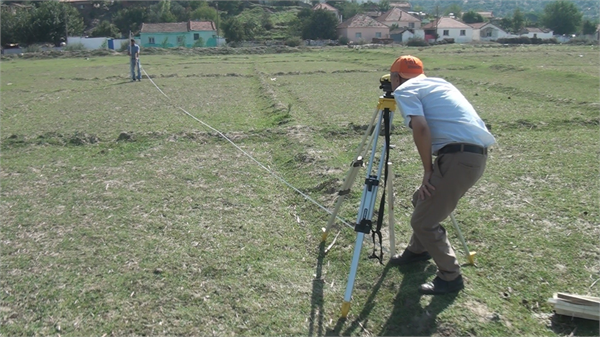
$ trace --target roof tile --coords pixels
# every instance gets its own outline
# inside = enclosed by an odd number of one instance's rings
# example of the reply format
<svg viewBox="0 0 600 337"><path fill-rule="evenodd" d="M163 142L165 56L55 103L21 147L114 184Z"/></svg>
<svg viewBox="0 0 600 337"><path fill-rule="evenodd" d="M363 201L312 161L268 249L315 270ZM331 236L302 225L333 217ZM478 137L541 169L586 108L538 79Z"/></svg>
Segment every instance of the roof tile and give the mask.
<svg viewBox="0 0 600 337"><path fill-rule="evenodd" d="M211 21L190 21L186 22L166 23L142 23L141 33L159 33L176 32L203 31L215 31L216 29L214 23Z"/></svg>
<svg viewBox="0 0 600 337"><path fill-rule="evenodd" d="M339 28L343 28L372 27L382 27L388 28L387 26L377 21L369 16L361 14L358 14L343 22L336 27Z"/></svg>

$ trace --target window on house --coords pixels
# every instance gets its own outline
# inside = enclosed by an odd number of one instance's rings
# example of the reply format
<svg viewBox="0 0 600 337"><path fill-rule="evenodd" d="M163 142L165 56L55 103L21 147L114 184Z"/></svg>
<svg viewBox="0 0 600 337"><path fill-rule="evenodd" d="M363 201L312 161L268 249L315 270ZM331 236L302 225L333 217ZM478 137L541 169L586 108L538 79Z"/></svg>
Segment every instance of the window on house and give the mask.
<svg viewBox="0 0 600 337"><path fill-rule="evenodd" d="M443 30L443 36L449 36L449 30Z"/></svg>
<svg viewBox="0 0 600 337"><path fill-rule="evenodd" d="M194 33L194 40L198 40L199 38L199 33Z"/></svg>
<svg viewBox="0 0 600 337"><path fill-rule="evenodd" d="M381 38L381 32L376 32L375 35L376 38Z"/></svg>
<svg viewBox="0 0 600 337"><path fill-rule="evenodd" d="M362 36L361 32L357 32L355 35L356 38L362 38Z"/></svg>
<svg viewBox="0 0 600 337"><path fill-rule="evenodd" d="M488 30L486 34L487 37L492 37L492 31L490 30Z"/></svg>
<svg viewBox="0 0 600 337"><path fill-rule="evenodd" d="M407 27L411 28L415 28L415 24L416 23L412 22L408 24L410 25Z"/></svg>
<svg viewBox="0 0 600 337"><path fill-rule="evenodd" d="M148 40L149 44L155 44L155 40L154 37L149 37Z"/></svg>
<svg viewBox="0 0 600 337"><path fill-rule="evenodd" d="M466 30L460 30L460 36L465 36L466 34Z"/></svg>

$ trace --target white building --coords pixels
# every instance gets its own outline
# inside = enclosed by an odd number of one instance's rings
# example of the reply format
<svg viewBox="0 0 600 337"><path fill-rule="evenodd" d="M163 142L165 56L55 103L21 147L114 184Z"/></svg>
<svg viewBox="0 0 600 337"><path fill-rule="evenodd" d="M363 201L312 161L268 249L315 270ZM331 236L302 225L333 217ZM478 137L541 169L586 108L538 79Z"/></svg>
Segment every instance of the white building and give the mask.
<svg viewBox="0 0 600 337"><path fill-rule="evenodd" d="M435 40L436 38L435 34L437 34L437 40L448 39L454 39L454 42L459 43L469 43L473 41L473 28L466 24L455 19L447 17L443 17L435 20L422 27L425 32L425 38L429 41Z"/></svg>
<svg viewBox="0 0 600 337"><path fill-rule="evenodd" d="M475 23L469 24L473 29L473 41L494 41L501 38L507 38L513 36L502 29L489 22L483 22L481 23Z"/></svg>

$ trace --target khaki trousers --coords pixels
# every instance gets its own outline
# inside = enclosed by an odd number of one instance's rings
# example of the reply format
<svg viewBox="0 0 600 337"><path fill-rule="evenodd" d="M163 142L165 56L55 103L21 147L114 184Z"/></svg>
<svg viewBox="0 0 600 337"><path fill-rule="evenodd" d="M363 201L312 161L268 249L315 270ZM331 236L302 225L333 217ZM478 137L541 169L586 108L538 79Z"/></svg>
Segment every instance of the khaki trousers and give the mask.
<svg viewBox="0 0 600 337"><path fill-rule="evenodd" d="M433 172L430 182L435 188L430 197L423 200L418 200L418 191L413 194L413 202L414 209L411 220L411 226L414 230L407 250L419 254L427 251L432 257L438 268L437 276L446 281L452 281L460 275L460 267L457 261L455 254L447 237L445 228L439 223L447 218L456 207L461 197L477 182L484 172L486 165L487 156L468 152L458 152L439 155L434 162Z"/></svg>

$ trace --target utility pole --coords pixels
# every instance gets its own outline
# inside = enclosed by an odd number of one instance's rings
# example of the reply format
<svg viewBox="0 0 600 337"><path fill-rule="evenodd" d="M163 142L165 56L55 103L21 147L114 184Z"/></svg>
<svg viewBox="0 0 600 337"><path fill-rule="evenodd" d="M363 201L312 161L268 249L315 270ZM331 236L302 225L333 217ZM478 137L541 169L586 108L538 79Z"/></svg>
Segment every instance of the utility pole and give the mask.
<svg viewBox="0 0 600 337"><path fill-rule="evenodd" d="M68 42L68 19L66 7L65 8L65 39L65 44L69 43Z"/></svg>
<svg viewBox="0 0 600 337"><path fill-rule="evenodd" d="M436 10L435 33L435 41L437 42L439 36L438 32L439 14L439 5L436 5Z"/></svg>
<svg viewBox="0 0 600 337"><path fill-rule="evenodd" d="M218 48L219 36L219 14L218 5L218 1L215 2L216 8L216 19L217 39L216 43Z"/></svg>

